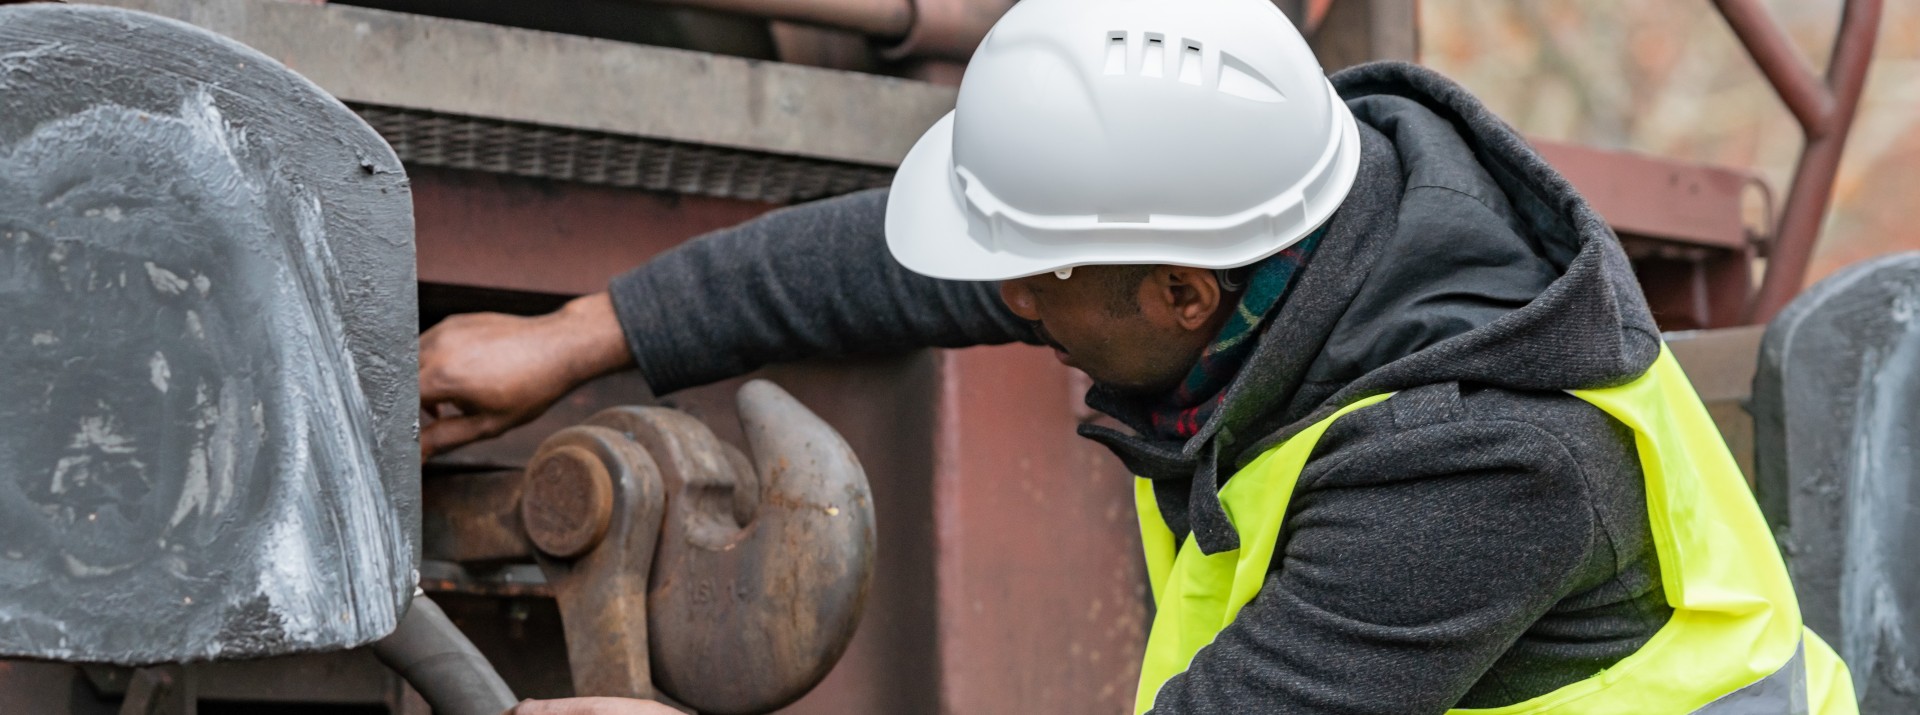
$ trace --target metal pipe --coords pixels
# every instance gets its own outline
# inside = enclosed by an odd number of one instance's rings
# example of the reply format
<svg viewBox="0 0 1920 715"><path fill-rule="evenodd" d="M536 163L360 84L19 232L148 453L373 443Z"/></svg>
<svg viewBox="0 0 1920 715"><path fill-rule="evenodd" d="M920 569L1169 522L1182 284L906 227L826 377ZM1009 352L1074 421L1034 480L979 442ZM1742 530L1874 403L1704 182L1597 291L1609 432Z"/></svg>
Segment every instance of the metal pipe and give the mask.
<svg viewBox="0 0 1920 715"><path fill-rule="evenodd" d="M1326 18L1333 4L1333 0L1307 0L1304 4L1304 16L1300 21L1300 25L1304 33L1310 36L1317 32Z"/></svg>
<svg viewBox="0 0 1920 715"><path fill-rule="evenodd" d="M1835 115L1835 98L1829 87L1822 82L1766 7L1757 0L1714 0L1717 6L1735 33L1799 122L1810 133L1825 133ZM1843 31L1835 49L1846 45ZM1848 14L1852 13L1853 3L1848 3Z"/></svg>
<svg viewBox="0 0 1920 715"><path fill-rule="evenodd" d="M1830 207L1832 190L1848 135L1856 115L1876 41L1883 5L1882 0L1847 0L1823 85L1819 89L1829 103L1830 111L1818 121L1810 121L1796 110L1807 139L1780 217L1763 282L1747 311L1747 323L1769 322L1801 289L1823 219ZM1767 73L1790 106L1795 106L1788 87L1778 77L1786 72L1777 68ZM1748 44L1764 70L1785 60L1774 54L1764 56L1754 44ZM1718 0L1724 12L1730 4L1752 5L1751 0ZM1804 61L1794 56L1804 74ZM1796 86L1792 91L1804 94L1807 90Z"/></svg>
<svg viewBox="0 0 1920 715"><path fill-rule="evenodd" d="M517 704L513 693L485 658L434 602L417 590L409 608L394 632L374 644L372 648L379 660L397 673L416 689L438 715L501 715Z"/></svg>
<svg viewBox="0 0 1920 715"><path fill-rule="evenodd" d="M914 15L909 32L897 45L881 51L883 57L896 60L908 57L935 57L966 62L994 24L1013 5L1013 0L913 0Z"/></svg>
<svg viewBox="0 0 1920 715"><path fill-rule="evenodd" d="M657 0L663 3L854 31L896 43L880 52L885 59L897 60L909 57L928 57L966 61L994 23L1011 7L1013 0Z"/></svg>
<svg viewBox="0 0 1920 715"><path fill-rule="evenodd" d="M895 39L906 36L915 24L915 10L912 0L657 0L664 4L680 5L736 14L847 29L882 38Z"/></svg>

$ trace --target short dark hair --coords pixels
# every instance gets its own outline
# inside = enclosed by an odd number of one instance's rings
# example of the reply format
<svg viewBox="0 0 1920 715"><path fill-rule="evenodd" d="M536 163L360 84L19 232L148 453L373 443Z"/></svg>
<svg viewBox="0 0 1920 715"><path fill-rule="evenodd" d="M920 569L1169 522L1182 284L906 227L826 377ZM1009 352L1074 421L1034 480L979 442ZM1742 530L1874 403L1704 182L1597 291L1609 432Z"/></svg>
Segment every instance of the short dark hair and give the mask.
<svg viewBox="0 0 1920 715"><path fill-rule="evenodd" d="M1109 266L1109 270L1101 271L1098 278L1107 294L1107 308L1111 314L1119 318L1139 313L1138 290L1140 284L1158 266L1146 264L1142 265L1119 265ZM1237 295L1244 289L1250 270L1246 267L1231 268L1212 271L1223 292L1228 295Z"/></svg>

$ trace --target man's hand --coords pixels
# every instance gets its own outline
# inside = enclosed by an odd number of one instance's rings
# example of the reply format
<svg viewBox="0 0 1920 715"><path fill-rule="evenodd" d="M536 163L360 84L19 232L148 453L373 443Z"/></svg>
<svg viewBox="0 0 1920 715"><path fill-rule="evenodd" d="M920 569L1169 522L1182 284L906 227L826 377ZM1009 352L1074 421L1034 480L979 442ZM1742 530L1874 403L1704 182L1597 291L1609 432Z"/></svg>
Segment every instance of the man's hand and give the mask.
<svg viewBox="0 0 1920 715"><path fill-rule="evenodd" d="M543 701L528 700L520 703L503 715L685 715L680 711L654 701L601 697L588 697Z"/></svg>
<svg viewBox="0 0 1920 715"><path fill-rule="evenodd" d="M576 299L555 313L531 318L492 313L463 314L450 317L423 334L420 340L420 388L422 409L433 419L420 431L423 458L475 441L493 436L534 419L577 385L634 364L607 293L600 293ZM449 415L442 408L451 405L459 414Z"/></svg>

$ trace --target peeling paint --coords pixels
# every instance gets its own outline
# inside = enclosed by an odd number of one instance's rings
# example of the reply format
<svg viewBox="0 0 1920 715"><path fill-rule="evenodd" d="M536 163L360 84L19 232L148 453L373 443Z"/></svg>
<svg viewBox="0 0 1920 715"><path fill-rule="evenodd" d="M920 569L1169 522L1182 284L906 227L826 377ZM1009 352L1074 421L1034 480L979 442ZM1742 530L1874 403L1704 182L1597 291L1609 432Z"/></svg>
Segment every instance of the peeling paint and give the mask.
<svg viewBox="0 0 1920 715"><path fill-rule="evenodd" d="M146 262L144 265L154 289L170 295L178 295L187 289L189 283L172 272L151 262Z"/></svg>
<svg viewBox="0 0 1920 715"><path fill-rule="evenodd" d="M62 558L69 574L77 578L94 578L113 575L127 570L134 565L130 563L111 566L96 566L80 562L70 554L62 554Z"/></svg>
<svg viewBox="0 0 1920 715"><path fill-rule="evenodd" d="M116 432L112 416L108 414L84 416L78 423L78 430L74 432L68 446L69 450L97 450L104 453L115 454L127 454L135 451L131 438Z"/></svg>
<svg viewBox="0 0 1920 715"><path fill-rule="evenodd" d="M150 381L160 392L165 393L168 389L168 381L171 376L169 366L163 353L156 351L148 361Z"/></svg>

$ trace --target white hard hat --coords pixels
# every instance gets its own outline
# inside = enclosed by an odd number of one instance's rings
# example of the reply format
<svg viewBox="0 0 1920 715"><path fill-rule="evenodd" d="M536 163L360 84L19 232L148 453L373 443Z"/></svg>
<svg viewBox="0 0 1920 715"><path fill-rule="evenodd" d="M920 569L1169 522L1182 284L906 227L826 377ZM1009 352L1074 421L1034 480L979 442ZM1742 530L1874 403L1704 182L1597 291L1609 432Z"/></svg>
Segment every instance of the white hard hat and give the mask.
<svg viewBox="0 0 1920 715"><path fill-rule="evenodd" d="M921 274L953 280L1001 280L1096 264L1170 264L1226 269L1258 261L1311 234L1343 201L1357 173L1360 146L1354 120L1294 25L1267 0L1023 0L1012 7L985 38L964 73L956 108L925 133L901 164L892 185L885 227L889 249L902 265Z"/></svg>

